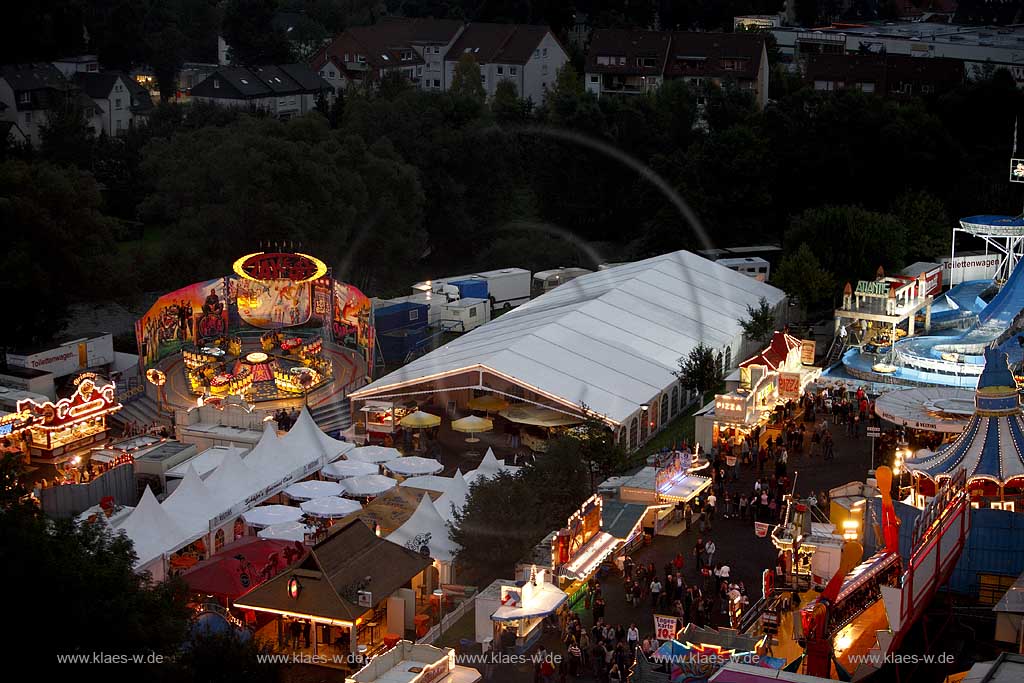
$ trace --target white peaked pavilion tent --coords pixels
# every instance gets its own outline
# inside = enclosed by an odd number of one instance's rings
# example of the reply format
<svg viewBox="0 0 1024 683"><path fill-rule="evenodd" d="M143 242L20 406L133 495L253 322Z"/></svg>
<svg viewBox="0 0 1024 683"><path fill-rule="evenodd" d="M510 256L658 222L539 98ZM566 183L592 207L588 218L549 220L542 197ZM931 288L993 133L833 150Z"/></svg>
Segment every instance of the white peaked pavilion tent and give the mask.
<svg viewBox="0 0 1024 683"><path fill-rule="evenodd" d="M195 469L191 465L187 468L185 477L179 485L162 504L163 509L183 528L204 535L209 532L209 521L222 511L219 504L213 498L210 491Z"/></svg>
<svg viewBox="0 0 1024 683"><path fill-rule="evenodd" d="M468 495L469 485L459 469L453 477L446 477L431 475L409 478L402 482L400 486L438 492L442 494L433 504L438 512L446 522L453 520L453 508L460 510L465 506Z"/></svg>
<svg viewBox="0 0 1024 683"><path fill-rule="evenodd" d="M245 461L236 453L231 453L224 456L222 463L204 482L212 498L225 510L244 500L255 491L261 490L265 480L251 466L248 457ZM260 443L266 438L265 434Z"/></svg>
<svg viewBox="0 0 1024 683"><path fill-rule="evenodd" d="M290 457L294 458L304 465L318 456L322 456L324 464L335 460L354 448L356 445L336 440L324 433L314 421L309 411L304 406L292 427L280 439L280 443Z"/></svg>
<svg viewBox="0 0 1024 683"><path fill-rule="evenodd" d="M428 494L424 494L415 512L404 524L387 536L388 540L418 552L420 548L415 545L423 540L438 571L441 584L454 583L455 575L453 563L460 547L450 539L446 521L438 511Z"/></svg>
<svg viewBox="0 0 1024 683"><path fill-rule="evenodd" d="M465 476L465 481L470 485L482 478L492 478L500 472L507 472L511 474L518 472L521 468L516 466L506 465L504 460L498 460L493 452L492 448L488 448L479 466L475 470L468 472Z"/></svg>
<svg viewBox="0 0 1024 683"><path fill-rule="evenodd" d="M137 557L135 567L136 571L149 571L155 580L161 580L167 576L164 560L165 553L173 552L202 537L205 533L192 533L182 528L160 504L148 485L139 503L128 517L118 526L117 531L123 531L133 543Z"/></svg>
<svg viewBox="0 0 1024 683"><path fill-rule="evenodd" d="M583 275L477 328L350 394L354 416L367 400L400 402L441 393L463 405L477 392L489 392L514 402L539 405L577 415L583 402L615 431L620 442L635 448L682 410L688 400L673 372L678 371L678 361L702 342L721 355L725 374L755 346L745 341L740 322L763 297L780 318L786 302L783 291L684 250Z"/></svg>

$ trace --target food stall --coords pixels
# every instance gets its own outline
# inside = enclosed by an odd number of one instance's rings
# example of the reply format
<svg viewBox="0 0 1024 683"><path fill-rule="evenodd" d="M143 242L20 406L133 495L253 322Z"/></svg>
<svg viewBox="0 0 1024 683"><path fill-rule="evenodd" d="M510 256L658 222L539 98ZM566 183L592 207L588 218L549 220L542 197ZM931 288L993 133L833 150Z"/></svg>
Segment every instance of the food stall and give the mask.
<svg viewBox="0 0 1024 683"><path fill-rule="evenodd" d="M544 619L558 612L568 599L567 593L551 583L547 571L533 567L526 581L515 582L499 579L477 596L475 604L476 616L476 637L478 642L491 642L517 653L528 650L542 635Z"/></svg>
<svg viewBox="0 0 1024 683"><path fill-rule="evenodd" d="M73 396L56 401L40 404L30 399L18 402L18 413L30 414L33 419L28 428L27 441L32 459L55 463L70 459L75 451L85 449L106 441L108 435L106 416L121 409L121 405L115 398L115 386L112 382L98 387L93 375L88 373L76 379L77 387Z"/></svg>
<svg viewBox="0 0 1024 683"><path fill-rule="evenodd" d="M557 531L551 543L551 565L559 586L568 594L570 603L574 605L587 595L590 581L602 563L611 556L620 544L619 540L601 529L602 523L603 500L595 493L581 507L568 518L566 527Z"/></svg>

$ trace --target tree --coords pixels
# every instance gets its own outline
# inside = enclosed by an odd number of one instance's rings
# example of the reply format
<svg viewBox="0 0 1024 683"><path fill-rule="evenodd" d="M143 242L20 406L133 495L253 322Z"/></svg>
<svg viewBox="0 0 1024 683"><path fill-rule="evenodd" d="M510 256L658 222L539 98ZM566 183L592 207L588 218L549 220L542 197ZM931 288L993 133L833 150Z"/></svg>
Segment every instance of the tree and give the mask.
<svg viewBox="0 0 1024 683"><path fill-rule="evenodd" d="M775 313L765 297L761 297L757 307L747 304L747 318L739 321L745 336L748 340L765 344L770 340L775 331L776 321Z"/></svg>
<svg viewBox="0 0 1024 683"><path fill-rule="evenodd" d="M906 260L934 260L950 251L951 233L949 226L949 219L942 201L925 191L919 190L907 192L897 198L892 207L892 213L904 228L906 245L908 249Z"/></svg>
<svg viewBox="0 0 1024 683"><path fill-rule="evenodd" d="M450 91L454 96L467 99L481 103L486 99L486 92L482 84L480 68L474 57L468 53L461 55L455 67Z"/></svg>
<svg viewBox="0 0 1024 683"><path fill-rule="evenodd" d="M40 152L44 158L55 163L73 165L86 170L92 163L92 155L95 133L87 118L86 113L71 91L62 95L67 99L49 112L45 123L40 126Z"/></svg>
<svg viewBox="0 0 1024 683"><path fill-rule="evenodd" d="M627 452L615 439L614 434L599 416L584 403L581 407L581 411L585 418L583 424L573 430L567 437L578 441L580 459L586 464L590 477L590 489L593 494L595 487L595 474L602 480L622 470L628 462Z"/></svg>
<svg viewBox="0 0 1024 683"><path fill-rule="evenodd" d="M168 680L198 681L202 680L229 683L274 683L280 679L280 666L263 655L271 654L272 650L266 643L253 637L241 637L234 631L215 633L201 631L194 634L171 665Z"/></svg>
<svg viewBox="0 0 1024 683"><path fill-rule="evenodd" d="M828 300L833 292L835 284L833 276L823 268L814 252L807 243L801 243L798 249L784 257L772 276L772 282L797 299L802 307L808 312L814 310L817 305Z"/></svg>
<svg viewBox="0 0 1024 683"><path fill-rule="evenodd" d="M673 373L680 381L686 390L704 393L717 387L721 381L722 373L722 363L710 347L701 342L686 356L678 359L679 370Z"/></svg>
<svg viewBox="0 0 1024 683"><path fill-rule="evenodd" d="M795 217L786 232L785 242L789 244L815 244L814 249L824 269L833 273L842 281L862 279L873 274L880 264L888 268L904 265L907 248L905 232L896 218L888 214L868 210L858 206L825 206L818 208L810 209Z"/></svg>
<svg viewBox="0 0 1024 683"><path fill-rule="evenodd" d="M521 123L529 117L530 107L528 102L519 98L518 92L515 83L508 79L503 79L497 85L490 106L492 112L496 120L503 123Z"/></svg>
<svg viewBox="0 0 1024 683"><path fill-rule="evenodd" d="M46 162L28 163L10 160L0 163L0 225L5 226L6 245L0 257L0 287L7 299L9 319L0 329L0 346L23 347L46 342L63 329L70 302L86 297L108 296L116 287L110 255L114 251L111 234L111 222L100 212L101 200L99 189L91 177L74 168L62 168Z"/></svg>
<svg viewBox="0 0 1024 683"><path fill-rule="evenodd" d="M287 63L291 61L290 49L287 38L284 33L273 25L274 14L277 10L276 0L228 0L225 5L222 26L223 36L230 49L230 59L233 64L252 65Z"/></svg>
<svg viewBox="0 0 1024 683"><path fill-rule="evenodd" d="M107 524L48 519L32 505L24 504L6 510L0 516L0 553L11 576L31 576L40 590L11 590L6 599L9 606L17 611L22 628L13 631L8 645L16 651L40 655L38 660L52 662L56 653L81 654L99 652L114 654L143 654L155 652L166 657L177 652L185 637L190 615L187 586L179 579L153 584L148 574L137 573L134 566L137 559L131 542L122 534L115 534ZM39 634L53 628L53 614L61 614L62 628L60 638L39 638ZM116 639L102 624L116 624Z"/></svg>

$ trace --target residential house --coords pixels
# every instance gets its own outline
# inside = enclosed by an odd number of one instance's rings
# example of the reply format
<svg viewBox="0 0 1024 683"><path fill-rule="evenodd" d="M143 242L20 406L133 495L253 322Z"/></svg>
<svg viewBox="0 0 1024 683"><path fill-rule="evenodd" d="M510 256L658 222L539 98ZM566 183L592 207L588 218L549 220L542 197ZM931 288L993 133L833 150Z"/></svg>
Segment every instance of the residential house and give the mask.
<svg viewBox="0 0 1024 683"><path fill-rule="evenodd" d="M6 120L0 120L0 147L4 142L8 145L19 145L26 142L26 138L18 126L14 121ZM0 103L0 112L4 111L4 106Z"/></svg>
<svg viewBox="0 0 1024 683"><path fill-rule="evenodd" d="M307 113L315 108L318 97L333 95L333 89L318 74L305 65L298 64L256 66L254 67L220 67L190 89L193 101L214 103L223 106L244 108L268 113L278 118L285 119Z"/></svg>
<svg viewBox="0 0 1024 683"><path fill-rule="evenodd" d="M769 68L764 36L754 32L726 33L680 32L674 33L639 30L606 29L594 31L585 64L585 82L587 90L599 96L606 94L640 94L656 89L666 80L678 79L697 86L733 84L742 90L749 91L760 109L766 105L768 94Z"/></svg>
<svg viewBox="0 0 1024 683"><path fill-rule="evenodd" d="M84 93L71 81L66 78L57 67L48 62L0 66L0 120L16 123L25 140L34 145L38 145L40 141L40 132L52 112L65 108L77 107L81 110L95 133L99 134L103 128L104 109Z"/></svg>
<svg viewBox="0 0 1024 683"><path fill-rule="evenodd" d="M658 88L663 78L671 42L671 33L641 30L606 29L593 31L585 63L585 82L587 91L599 96L610 93L619 94L637 94Z"/></svg>
<svg viewBox="0 0 1024 683"><path fill-rule="evenodd" d="M99 61L97 55L80 55L65 58L54 61L53 64L62 74L66 79L72 79L76 73L98 73L100 69Z"/></svg>
<svg viewBox="0 0 1024 683"><path fill-rule="evenodd" d="M448 20L393 18L389 17L374 25L349 28L337 36L311 59L310 65L338 91L351 85L376 84L389 74L400 74L422 89L445 89L444 57L463 29L461 22Z"/></svg>
<svg viewBox="0 0 1024 683"><path fill-rule="evenodd" d="M755 32L724 33L674 32L664 74L666 80L679 79L698 86L708 83L718 86L729 84L750 93L759 108L763 109L767 102L769 83L769 69L765 36Z"/></svg>
<svg viewBox="0 0 1024 683"><path fill-rule="evenodd" d="M102 131L108 135L115 136L123 134L133 125L132 94L130 87L131 79L125 75L117 72L101 72L81 71L73 74L73 82L103 109L101 120Z"/></svg>
<svg viewBox="0 0 1024 683"><path fill-rule="evenodd" d="M130 106L133 117L133 122L137 125L148 122L149 117L154 108L151 90L145 85L137 79L128 77L127 82L131 100Z"/></svg>
<svg viewBox="0 0 1024 683"><path fill-rule="evenodd" d="M457 63L465 55L471 55L480 67L482 83L488 97L493 96L499 81L508 80L515 84L519 97L541 103L548 88L553 85L558 71L569 59L567 52L548 27L531 25L510 24L471 23L466 26L445 57L445 89L450 89Z"/></svg>
<svg viewBox="0 0 1024 683"><path fill-rule="evenodd" d="M890 54L838 55L834 54L809 55L805 61L804 79L818 91L831 91L852 89L889 96L902 96L925 95L947 91L963 83L965 76L963 61L955 59L938 57L924 58Z"/></svg>

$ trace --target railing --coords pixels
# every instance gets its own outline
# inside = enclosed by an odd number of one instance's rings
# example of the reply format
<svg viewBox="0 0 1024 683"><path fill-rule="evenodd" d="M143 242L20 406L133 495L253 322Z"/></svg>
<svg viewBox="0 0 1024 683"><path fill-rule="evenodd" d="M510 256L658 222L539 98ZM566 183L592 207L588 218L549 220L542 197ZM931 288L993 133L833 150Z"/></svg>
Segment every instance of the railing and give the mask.
<svg viewBox="0 0 1024 683"><path fill-rule="evenodd" d="M475 594L464 601L454 609L445 613L440 623L435 625L425 633L423 637L416 640L417 644L432 644L441 636L442 632L449 629L472 608L475 603L477 595Z"/></svg>

